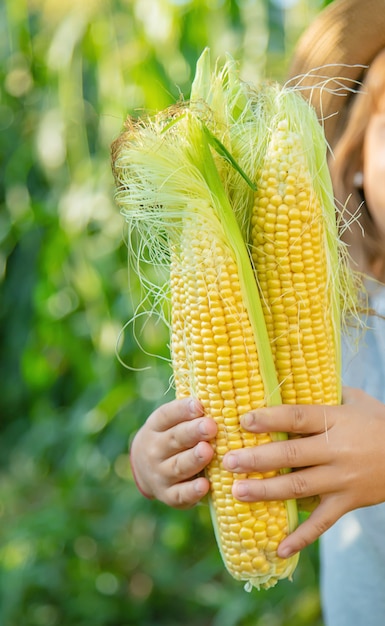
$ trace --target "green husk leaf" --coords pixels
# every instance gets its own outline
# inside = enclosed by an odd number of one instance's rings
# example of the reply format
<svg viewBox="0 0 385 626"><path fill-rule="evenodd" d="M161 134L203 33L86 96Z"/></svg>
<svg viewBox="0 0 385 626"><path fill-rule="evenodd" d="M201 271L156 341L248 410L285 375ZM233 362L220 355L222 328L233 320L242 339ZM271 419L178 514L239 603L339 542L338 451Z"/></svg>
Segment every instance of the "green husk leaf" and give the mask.
<svg viewBox="0 0 385 626"><path fill-rule="evenodd" d="M203 124L202 128L208 142L215 150L218 154L224 158L240 175L254 192L257 188L256 186L247 175L224 145L220 140L213 135L205 124Z"/></svg>

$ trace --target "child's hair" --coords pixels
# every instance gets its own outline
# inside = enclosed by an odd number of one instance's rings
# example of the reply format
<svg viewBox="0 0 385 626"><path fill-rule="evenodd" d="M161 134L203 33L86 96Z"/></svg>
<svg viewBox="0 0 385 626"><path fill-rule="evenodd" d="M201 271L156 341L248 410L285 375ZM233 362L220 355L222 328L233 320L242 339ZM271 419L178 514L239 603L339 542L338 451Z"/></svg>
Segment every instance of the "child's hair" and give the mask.
<svg viewBox="0 0 385 626"><path fill-rule="evenodd" d="M385 48L375 58L365 74L360 91L354 97L346 113L344 130L339 138L332 147L333 153L329 163L336 199L344 206L341 233L342 237L351 247L350 253L353 259L358 265L358 269L366 272L370 271L375 262L380 262L381 266L385 267L385 246L373 221L366 203L362 187L363 146L366 128L371 115L380 112L385 112Z"/></svg>

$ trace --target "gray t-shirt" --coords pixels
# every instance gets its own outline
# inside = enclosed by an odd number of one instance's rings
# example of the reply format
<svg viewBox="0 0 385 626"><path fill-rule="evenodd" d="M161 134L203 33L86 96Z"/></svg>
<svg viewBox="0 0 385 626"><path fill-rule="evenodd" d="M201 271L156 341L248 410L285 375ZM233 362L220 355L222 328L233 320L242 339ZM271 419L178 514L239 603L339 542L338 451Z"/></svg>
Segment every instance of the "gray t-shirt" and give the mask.
<svg viewBox="0 0 385 626"><path fill-rule="evenodd" d="M385 503L378 505L358 509L345 515L328 531L321 538L321 591L325 626L385 626ZM370 317L367 322L368 329L358 337L352 330L349 337L343 339L343 381L345 385L361 389L385 403L385 320L380 317L385 315L385 288L378 286L371 296L370 305L379 315Z"/></svg>

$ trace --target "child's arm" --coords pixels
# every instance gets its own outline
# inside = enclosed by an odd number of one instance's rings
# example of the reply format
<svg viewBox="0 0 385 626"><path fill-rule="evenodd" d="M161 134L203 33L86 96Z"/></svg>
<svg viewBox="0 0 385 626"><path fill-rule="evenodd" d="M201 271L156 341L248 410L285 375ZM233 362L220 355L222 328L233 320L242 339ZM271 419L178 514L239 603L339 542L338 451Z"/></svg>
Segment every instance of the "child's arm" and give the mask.
<svg viewBox="0 0 385 626"><path fill-rule="evenodd" d="M146 497L158 499L175 508L187 508L192 506L208 493L209 483L204 476L196 476L212 459L213 449L209 441L215 437L217 430L215 421L203 416L203 411L199 402L190 398L175 400L163 405L153 412L135 436L131 446L130 457L133 474L139 489Z"/></svg>
<svg viewBox="0 0 385 626"><path fill-rule="evenodd" d="M359 390L346 388L344 392L344 403L340 406L296 406L284 405L251 412L242 421L243 427L253 432L266 432L279 431L302 435L302 437L272 443L254 448L235 450L225 455L224 464L229 471L244 473L291 467L296 471L263 480L238 480L233 487L233 496L242 501L301 499L319 494L320 503L306 520L279 545L278 554L283 557L293 554L313 542L345 513L357 508L385 501L385 405Z"/></svg>

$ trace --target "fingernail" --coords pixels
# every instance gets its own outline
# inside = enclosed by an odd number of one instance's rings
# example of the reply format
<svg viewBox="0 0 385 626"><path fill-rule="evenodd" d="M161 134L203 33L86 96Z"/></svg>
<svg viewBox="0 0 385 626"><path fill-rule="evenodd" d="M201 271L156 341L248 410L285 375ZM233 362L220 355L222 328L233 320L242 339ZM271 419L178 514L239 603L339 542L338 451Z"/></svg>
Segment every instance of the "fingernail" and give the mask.
<svg viewBox="0 0 385 626"><path fill-rule="evenodd" d="M248 493L248 489L245 483L239 482L235 482L233 488L235 498L236 497L243 497L247 495Z"/></svg>
<svg viewBox="0 0 385 626"><path fill-rule="evenodd" d="M189 407L190 415L193 417L197 417L201 415L202 415L202 410L200 405L198 401L192 398L189 402Z"/></svg>
<svg viewBox="0 0 385 626"><path fill-rule="evenodd" d="M198 427L199 433L204 436L207 436L207 430L205 422L203 420L199 423Z"/></svg>
<svg viewBox="0 0 385 626"><path fill-rule="evenodd" d="M201 447L198 442L194 450L195 457L200 461L204 460L203 459L203 457L201 453L200 454L200 449Z"/></svg>
<svg viewBox="0 0 385 626"><path fill-rule="evenodd" d="M253 414L247 413L246 414L242 416L241 421L242 421L242 425L247 428L248 427L249 427L253 424L254 420Z"/></svg>
<svg viewBox="0 0 385 626"><path fill-rule="evenodd" d="M231 470L235 470L238 466L238 460L236 455L231 453L229 454L227 454L225 458L225 465L227 469Z"/></svg>
<svg viewBox="0 0 385 626"><path fill-rule="evenodd" d="M194 489L197 494L201 496L205 494L206 492L202 485L201 481L197 482L196 480L194 483Z"/></svg>
<svg viewBox="0 0 385 626"><path fill-rule="evenodd" d="M294 550L289 546L285 546L283 547L278 549L277 553L280 558L288 558L292 556L297 552Z"/></svg>

